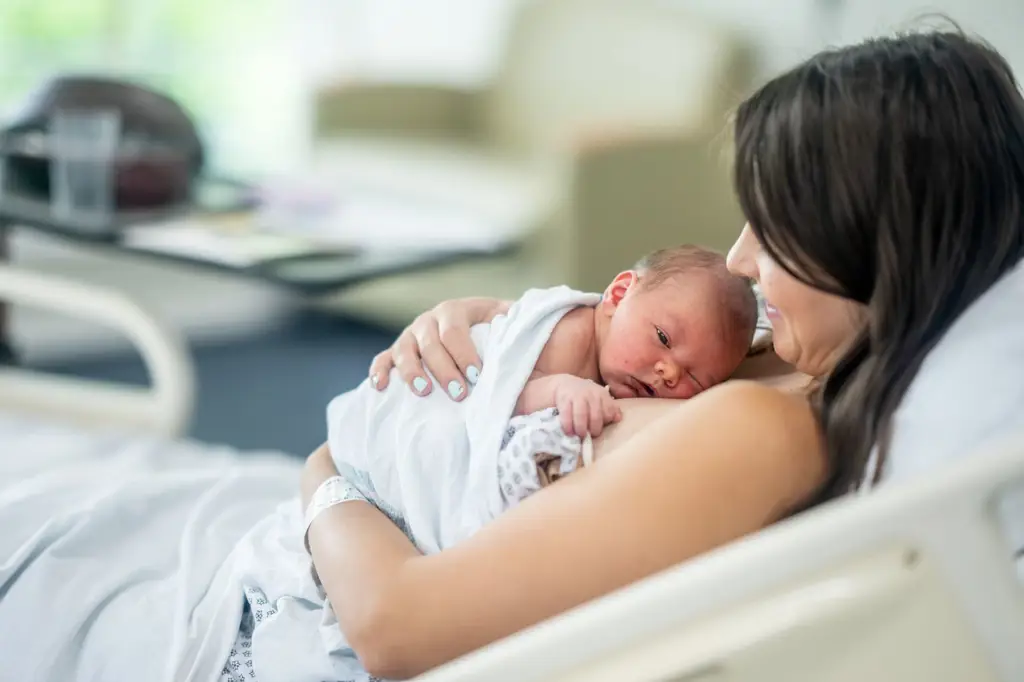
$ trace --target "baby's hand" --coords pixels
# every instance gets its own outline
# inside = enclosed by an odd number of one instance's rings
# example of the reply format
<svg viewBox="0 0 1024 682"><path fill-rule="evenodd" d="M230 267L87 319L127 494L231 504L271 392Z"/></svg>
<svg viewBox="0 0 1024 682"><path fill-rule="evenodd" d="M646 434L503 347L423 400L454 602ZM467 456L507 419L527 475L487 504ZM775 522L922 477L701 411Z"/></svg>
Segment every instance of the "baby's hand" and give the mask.
<svg viewBox="0 0 1024 682"><path fill-rule="evenodd" d="M605 425L619 421L622 412L606 388L590 380L566 374L559 375L554 394L555 403L563 430L568 434L583 437L588 434L595 437L601 434Z"/></svg>

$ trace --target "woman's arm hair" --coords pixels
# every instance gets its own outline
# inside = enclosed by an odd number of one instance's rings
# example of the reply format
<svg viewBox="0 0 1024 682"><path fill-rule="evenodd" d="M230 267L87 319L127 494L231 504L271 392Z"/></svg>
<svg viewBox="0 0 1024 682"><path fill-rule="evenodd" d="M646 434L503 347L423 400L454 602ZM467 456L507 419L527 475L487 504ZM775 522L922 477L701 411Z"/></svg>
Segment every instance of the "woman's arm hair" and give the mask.
<svg viewBox="0 0 1024 682"><path fill-rule="evenodd" d="M465 388L465 382L474 383L476 374L481 370L481 363L470 335L472 325L490 322L495 317L508 311L512 302L486 297L472 297L446 301L421 314L401 333L392 346L376 356L371 363L370 375L379 391L387 387L391 370L396 367L403 381L415 392L425 396L431 392L432 386L425 376L426 369L446 388L454 380ZM464 390L452 398L457 401L469 394ZM422 379L419 388L416 379Z"/></svg>
<svg viewBox="0 0 1024 682"><path fill-rule="evenodd" d="M315 563L347 638L371 674L392 678L410 677L564 611L761 528L781 518L810 498L825 478L825 459L816 422L806 401L752 383L730 382L674 407L597 462L529 498L461 544L435 555L419 556L403 535L367 504L342 504L321 515L311 528L310 541ZM627 428L627 415L619 428Z"/></svg>

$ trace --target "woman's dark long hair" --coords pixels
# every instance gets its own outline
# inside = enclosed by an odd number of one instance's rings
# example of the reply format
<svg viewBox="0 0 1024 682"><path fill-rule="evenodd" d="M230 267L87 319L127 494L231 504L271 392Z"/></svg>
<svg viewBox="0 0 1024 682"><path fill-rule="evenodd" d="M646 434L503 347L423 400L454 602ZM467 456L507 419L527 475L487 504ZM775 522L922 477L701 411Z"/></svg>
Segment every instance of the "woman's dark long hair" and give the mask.
<svg viewBox="0 0 1024 682"><path fill-rule="evenodd" d="M1024 256L1024 103L1009 65L995 50L958 32L931 32L879 39L820 54L765 85L738 108L735 127L736 158L734 179L741 206L762 246L782 267L807 284L866 305L866 329L822 382L815 398L834 474L827 495L845 493L863 482L872 448L878 445L880 456L873 483L882 472L893 415L923 360L959 315Z"/></svg>

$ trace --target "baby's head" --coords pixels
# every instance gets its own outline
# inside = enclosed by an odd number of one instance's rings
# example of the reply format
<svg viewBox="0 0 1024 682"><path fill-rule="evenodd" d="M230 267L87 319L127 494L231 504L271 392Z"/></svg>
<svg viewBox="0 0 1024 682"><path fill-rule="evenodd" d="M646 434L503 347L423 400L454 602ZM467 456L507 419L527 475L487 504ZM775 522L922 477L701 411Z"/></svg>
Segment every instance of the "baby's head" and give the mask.
<svg viewBox="0 0 1024 682"><path fill-rule="evenodd" d="M713 251L693 246L679 246L653 252L639 261L633 269L619 274L607 288L597 310L598 359L601 376L615 398L638 397L688 398L730 377L746 356L755 330L757 315L757 304L749 282L728 272L724 256Z"/></svg>

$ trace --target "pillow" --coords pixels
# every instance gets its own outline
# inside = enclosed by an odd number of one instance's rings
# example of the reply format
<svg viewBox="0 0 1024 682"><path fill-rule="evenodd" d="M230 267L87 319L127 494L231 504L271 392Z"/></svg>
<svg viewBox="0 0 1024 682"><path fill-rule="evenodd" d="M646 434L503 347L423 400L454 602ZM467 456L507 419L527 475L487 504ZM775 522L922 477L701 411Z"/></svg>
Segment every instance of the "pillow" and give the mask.
<svg viewBox="0 0 1024 682"><path fill-rule="evenodd" d="M921 477L972 454L982 448L1011 438L1024 439L1024 316L1024 260L974 302L954 323L927 356L894 414L892 434L882 484L890 484ZM996 510L1010 544L1017 553L1020 576L1024 580L1024 486L1014 486L998 499ZM878 459L877 447L872 453L866 482L873 478Z"/></svg>

